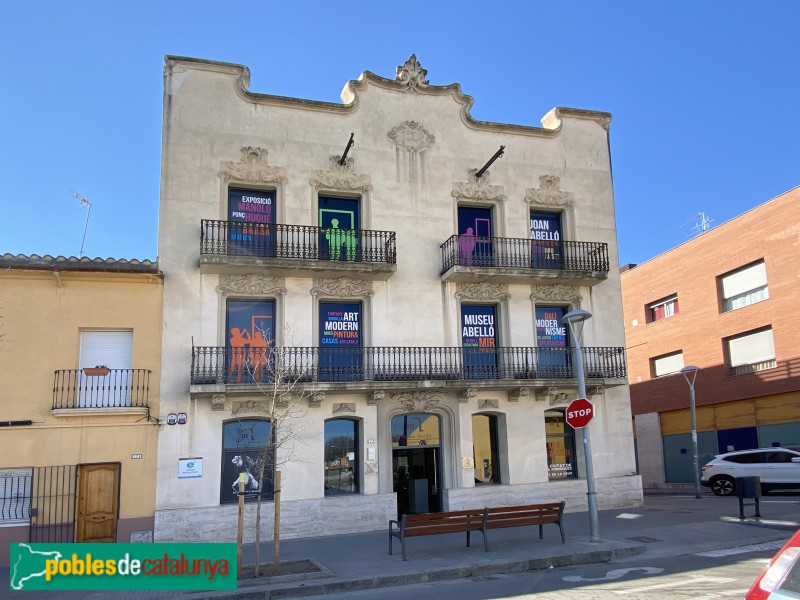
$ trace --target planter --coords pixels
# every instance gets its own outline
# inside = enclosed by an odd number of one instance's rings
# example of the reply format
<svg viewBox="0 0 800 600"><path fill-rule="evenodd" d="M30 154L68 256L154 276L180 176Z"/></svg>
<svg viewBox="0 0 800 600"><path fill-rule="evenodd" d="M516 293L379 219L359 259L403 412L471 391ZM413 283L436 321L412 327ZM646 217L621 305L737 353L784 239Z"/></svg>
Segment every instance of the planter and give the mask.
<svg viewBox="0 0 800 600"><path fill-rule="evenodd" d="M110 370L108 367L100 366L96 366L98 367L84 368L82 370L84 375L91 376L105 376L109 374Z"/></svg>

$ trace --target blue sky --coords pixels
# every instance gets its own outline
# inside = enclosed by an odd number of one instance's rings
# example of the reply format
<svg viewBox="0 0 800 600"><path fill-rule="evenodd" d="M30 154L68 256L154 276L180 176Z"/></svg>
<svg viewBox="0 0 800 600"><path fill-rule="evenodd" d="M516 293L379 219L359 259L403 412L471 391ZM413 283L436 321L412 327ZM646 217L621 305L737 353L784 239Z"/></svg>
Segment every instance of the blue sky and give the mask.
<svg viewBox="0 0 800 600"><path fill-rule="evenodd" d="M701 210L718 225L800 184L800 78L798 74L800 1L625 2L619 1L401 2L252 2L164 1L116 2L4 0L0 5L0 168L0 253L79 255L87 211L66 190L72 188L93 202L83 253L90 257L156 259L164 55L171 54L244 64L251 69L251 91L337 102L344 84L366 70L392 78L396 67L415 52L433 84L460 83L464 92L476 98L472 115L479 119L534 125L555 105L612 112L611 143L621 264L640 263L689 239Z"/></svg>

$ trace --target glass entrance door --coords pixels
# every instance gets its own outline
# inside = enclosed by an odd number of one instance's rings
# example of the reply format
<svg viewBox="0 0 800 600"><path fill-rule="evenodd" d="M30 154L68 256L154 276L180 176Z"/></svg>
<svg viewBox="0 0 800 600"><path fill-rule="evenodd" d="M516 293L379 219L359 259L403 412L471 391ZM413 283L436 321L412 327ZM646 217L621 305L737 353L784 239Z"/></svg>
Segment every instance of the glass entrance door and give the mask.
<svg viewBox="0 0 800 600"><path fill-rule="evenodd" d="M442 511L440 444L440 418L436 415L421 413L412 413L393 417L392 422L393 468L393 490L397 495L397 507L398 517L403 514L418 514Z"/></svg>

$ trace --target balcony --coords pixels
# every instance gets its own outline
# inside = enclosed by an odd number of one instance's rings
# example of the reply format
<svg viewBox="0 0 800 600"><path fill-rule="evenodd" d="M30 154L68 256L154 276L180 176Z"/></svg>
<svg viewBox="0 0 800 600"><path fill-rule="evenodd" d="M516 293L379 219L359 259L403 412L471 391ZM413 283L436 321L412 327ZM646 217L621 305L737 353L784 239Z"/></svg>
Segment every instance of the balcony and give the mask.
<svg viewBox="0 0 800 600"><path fill-rule="evenodd" d="M353 229L325 228L312 226L248 223L225 221L201 220L200 267L202 272L222 274L243 274L253 272L254 268L269 268L271 273L291 277L335 278L345 276L369 280L386 280L396 271L396 238L394 232Z"/></svg>
<svg viewBox="0 0 800 600"><path fill-rule="evenodd" d="M241 392L252 391L256 384L270 383L273 377L280 377L282 383L308 384L319 389L386 389L416 387L436 388L461 387L481 387L502 388L524 385L553 386L556 380L575 380L571 348L502 347L490 348L431 347L371 347L367 348L283 347L256 352L251 349L201 346L193 348L191 374L192 393L207 391L195 386L242 386ZM626 376L625 350L620 347L582 347L587 379L604 380L607 385L620 385Z"/></svg>
<svg viewBox="0 0 800 600"><path fill-rule="evenodd" d="M106 374L88 374L83 370L55 370L52 411L55 416L73 416L77 414L106 414L113 412L147 413L149 409L149 382L152 371L143 369L105 369Z"/></svg>
<svg viewBox="0 0 800 600"><path fill-rule="evenodd" d="M606 279L610 268L607 244L592 242L546 242L522 238L507 238L453 235L440 246L442 254L442 281L467 282L483 281L498 283L526 283L536 279L552 279L556 282L575 285L592 285Z"/></svg>

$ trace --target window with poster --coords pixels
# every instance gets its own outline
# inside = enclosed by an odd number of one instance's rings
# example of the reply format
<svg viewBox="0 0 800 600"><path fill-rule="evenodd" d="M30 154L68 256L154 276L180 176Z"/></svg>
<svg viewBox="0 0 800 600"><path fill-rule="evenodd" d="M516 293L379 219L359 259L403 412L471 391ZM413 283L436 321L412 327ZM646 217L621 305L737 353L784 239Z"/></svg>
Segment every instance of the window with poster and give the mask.
<svg viewBox="0 0 800 600"><path fill-rule="evenodd" d="M567 308L562 306L543 306L537 305L535 312L536 330L536 343L538 355L538 372L541 377L561 377L570 376L570 365L571 357L570 352L568 326L562 322L563 316L567 313Z"/></svg>
<svg viewBox="0 0 800 600"><path fill-rule="evenodd" d="M533 268L542 268L561 269L563 264L563 249L562 244L563 238L561 228L561 215L557 213L530 211L531 260Z"/></svg>
<svg viewBox="0 0 800 600"><path fill-rule="evenodd" d="M360 219L360 200L356 198L343 198L319 196L318 201L320 233L319 237L320 259L334 261L348 261L352 262L361 260Z"/></svg>
<svg viewBox="0 0 800 600"><path fill-rule="evenodd" d="M566 423L565 410L557 409L545 410L546 453L549 479L577 478L577 471L575 445L575 437L573 428Z"/></svg>
<svg viewBox="0 0 800 600"><path fill-rule="evenodd" d="M273 498L274 486L274 448L270 448L275 441L274 432L270 421L261 419L248 419L223 422L222 450L222 465L220 487L220 503L238 502L240 473L244 475L244 495L246 501L255 500L260 494L262 499L269 500ZM263 468L263 483L259 483Z"/></svg>
<svg viewBox="0 0 800 600"><path fill-rule="evenodd" d="M274 340L274 323L275 305L273 300L250 300L228 299L226 309L226 367L228 383L242 384L266 382L270 380L270 347Z"/></svg>
<svg viewBox="0 0 800 600"><path fill-rule="evenodd" d="M275 257L275 192L271 191L230 188L228 194L228 255L237 255L269 257Z"/></svg>
<svg viewBox="0 0 800 600"><path fill-rule="evenodd" d="M357 381L362 379L362 349L361 334L362 304L358 302L319 302L319 381Z"/></svg>
<svg viewBox="0 0 800 600"><path fill-rule="evenodd" d="M468 379L491 379L497 377L497 348L498 344L496 310L495 305L472 305L462 304L461 309L461 323L464 376Z"/></svg>

